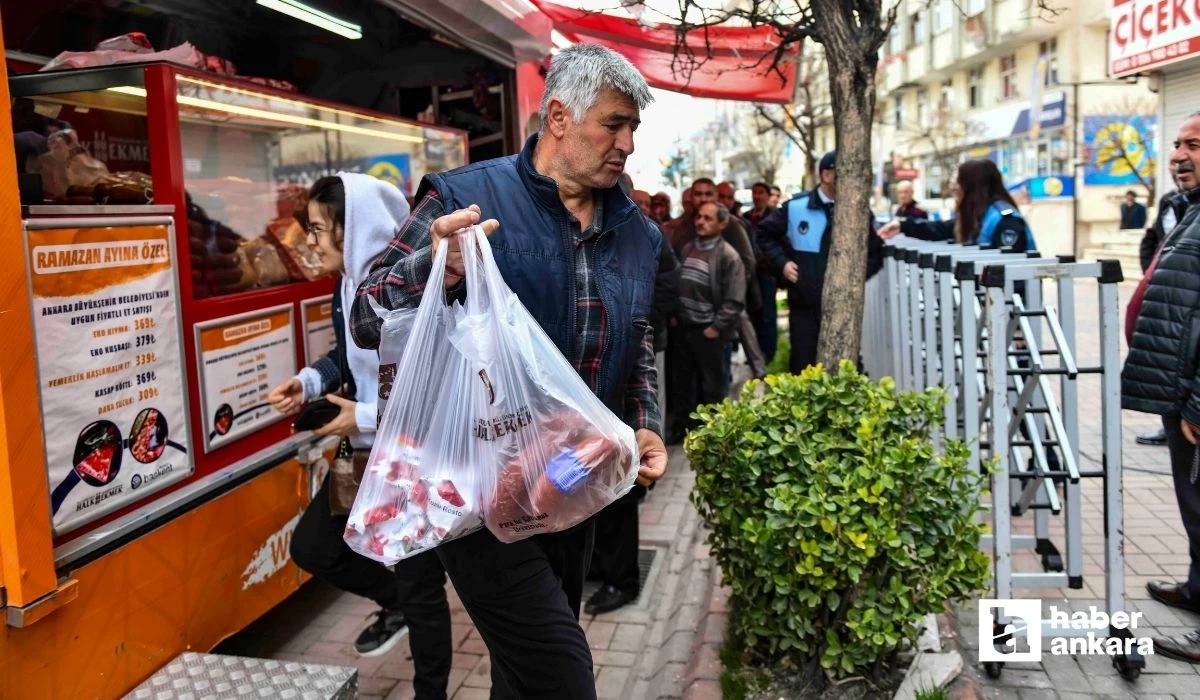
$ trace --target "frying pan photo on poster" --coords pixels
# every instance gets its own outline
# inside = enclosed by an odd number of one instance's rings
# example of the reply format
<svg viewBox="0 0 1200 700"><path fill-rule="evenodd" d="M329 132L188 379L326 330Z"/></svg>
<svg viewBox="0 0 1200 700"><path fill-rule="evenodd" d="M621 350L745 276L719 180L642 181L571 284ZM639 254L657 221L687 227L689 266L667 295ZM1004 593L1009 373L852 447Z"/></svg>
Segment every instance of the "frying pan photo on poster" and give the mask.
<svg viewBox="0 0 1200 700"><path fill-rule="evenodd" d="M187 447L169 440L169 425L159 409L149 408L140 411L131 426L131 439L124 438L118 426L110 420L95 421L82 429L76 440L71 471L64 480L53 489L51 496L52 514L56 514L70 493L81 482L97 488L111 484L120 472L126 450L130 450L132 459L140 463L150 463L157 460L169 446L186 455Z"/></svg>
<svg viewBox="0 0 1200 700"><path fill-rule="evenodd" d="M209 442L219 436L223 436L227 434L233 426L237 419L243 416L254 412L271 404L268 403L260 403L235 414L232 408L229 404L222 404L216 411L213 421L213 428L209 434Z"/></svg>

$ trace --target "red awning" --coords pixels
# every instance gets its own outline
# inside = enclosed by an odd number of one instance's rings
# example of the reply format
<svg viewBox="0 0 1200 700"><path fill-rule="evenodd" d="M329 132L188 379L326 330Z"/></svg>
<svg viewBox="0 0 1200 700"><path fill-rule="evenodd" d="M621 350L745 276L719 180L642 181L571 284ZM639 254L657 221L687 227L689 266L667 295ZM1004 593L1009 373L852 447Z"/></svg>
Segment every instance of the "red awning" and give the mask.
<svg viewBox="0 0 1200 700"><path fill-rule="evenodd" d="M637 67L652 86L699 97L760 102L786 103L792 100L799 50L798 45L789 46L776 71L771 69L772 57L764 57L772 48L780 45L780 39L772 27L719 26L693 30L685 36L684 46L687 50L676 56L676 26L668 24L643 24L632 18L597 12L591 12L540 0L533 0L538 8L551 19L558 31L573 41L601 44L621 53Z"/></svg>

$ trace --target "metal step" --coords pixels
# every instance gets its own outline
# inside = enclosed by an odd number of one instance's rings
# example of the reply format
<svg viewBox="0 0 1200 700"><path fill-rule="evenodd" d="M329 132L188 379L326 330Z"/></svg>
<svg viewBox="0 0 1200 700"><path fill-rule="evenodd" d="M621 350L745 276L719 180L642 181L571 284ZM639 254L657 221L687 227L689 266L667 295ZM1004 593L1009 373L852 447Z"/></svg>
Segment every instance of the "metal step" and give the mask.
<svg viewBox="0 0 1200 700"><path fill-rule="evenodd" d="M226 698L294 698L298 700L353 700L357 695L358 670L354 667L327 665L223 655L186 652L175 658L125 696L125 700L222 700Z"/></svg>

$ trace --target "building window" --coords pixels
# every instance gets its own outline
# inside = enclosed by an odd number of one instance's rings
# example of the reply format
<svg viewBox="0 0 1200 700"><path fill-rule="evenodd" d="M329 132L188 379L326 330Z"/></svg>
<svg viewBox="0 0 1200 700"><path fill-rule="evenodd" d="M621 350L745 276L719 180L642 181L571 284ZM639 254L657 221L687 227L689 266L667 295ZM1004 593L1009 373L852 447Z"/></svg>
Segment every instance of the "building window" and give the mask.
<svg viewBox="0 0 1200 700"><path fill-rule="evenodd" d="M954 105L954 87L952 81L948 80L942 84L940 89L939 104L939 109L946 111L952 110Z"/></svg>
<svg viewBox="0 0 1200 700"><path fill-rule="evenodd" d="M985 0L964 0L961 6L964 17L973 17L983 12L985 5Z"/></svg>
<svg viewBox="0 0 1200 700"><path fill-rule="evenodd" d="M924 43L926 38L925 33L924 13L920 11L916 11L909 16L908 31L908 47L912 49Z"/></svg>
<svg viewBox="0 0 1200 700"><path fill-rule="evenodd" d="M968 97L969 107L976 108L982 106L983 98L983 69L981 66L970 69L968 76Z"/></svg>
<svg viewBox="0 0 1200 700"><path fill-rule="evenodd" d="M922 88L917 95L917 112L916 116L919 127L924 128L929 126L928 92Z"/></svg>
<svg viewBox="0 0 1200 700"><path fill-rule="evenodd" d="M933 29L934 34L940 34L951 29L953 25L954 11L955 11L954 0L936 0L936 4L934 8Z"/></svg>
<svg viewBox="0 0 1200 700"><path fill-rule="evenodd" d="M898 24L893 26L889 34L888 45L888 54L894 56L900 54L903 50L901 43L902 34Z"/></svg>
<svg viewBox="0 0 1200 700"><path fill-rule="evenodd" d="M898 129L902 127L904 113L903 100L902 96L898 96L894 98L893 111L893 115L895 127Z"/></svg>
<svg viewBox="0 0 1200 700"><path fill-rule="evenodd" d="M1051 39L1039 43L1039 58L1042 62L1041 69L1043 73L1043 84L1047 87L1058 85L1058 70L1057 39Z"/></svg>
<svg viewBox="0 0 1200 700"><path fill-rule="evenodd" d="M932 157L926 159L924 165L925 183L925 198L929 200L942 199L949 196L950 192L943 192L942 188L944 176L944 172L941 162L936 158Z"/></svg>
<svg viewBox="0 0 1200 700"><path fill-rule="evenodd" d="M1003 99L1012 99L1018 96L1016 73L1016 58L1014 54L1009 54L1000 58L1000 71Z"/></svg>
<svg viewBox="0 0 1200 700"><path fill-rule="evenodd" d="M1026 165L1026 155L1024 143L1020 140L1009 140L1006 150L1009 162L1009 169L1008 174L1012 181L1022 180L1028 177L1028 171Z"/></svg>
<svg viewBox="0 0 1200 700"><path fill-rule="evenodd" d="M1050 174L1057 175L1063 175L1068 173L1069 150L1067 140L1059 135L1050 140Z"/></svg>
<svg viewBox="0 0 1200 700"><path fill-rule="evenodd" d="M1003 177L1007 177L1010 170L1010 157L1009 152L1010 150L1004 142L1000 142L995 144L992 148L992 157Z"/></svg>
<svg viewBox="0 0 1200 700"><path fill-rule="evenodd" d="M1037 176L1045 176L1051 174L1050 149L1049 143L1045 140L1041 140L1037 145Z"/></svg>

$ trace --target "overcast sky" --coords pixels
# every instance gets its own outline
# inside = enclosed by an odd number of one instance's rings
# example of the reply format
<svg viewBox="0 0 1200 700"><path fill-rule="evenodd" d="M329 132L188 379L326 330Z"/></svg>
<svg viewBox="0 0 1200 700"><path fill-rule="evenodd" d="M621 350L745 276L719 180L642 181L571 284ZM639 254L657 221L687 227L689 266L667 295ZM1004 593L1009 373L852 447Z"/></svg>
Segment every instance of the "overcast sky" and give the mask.
<svg viewBox="0 0 1200 700"><path fill-rule="evenodd" d="M642 114L642 123L635 136L635 153L628 159L626 169L634 181L635 187L653 192L663 189L660 175L663 168L659 160L673 153L677 139L685 143L715 116L716 100L694 98L675 92L653 89L655 100Z"/></svg>

